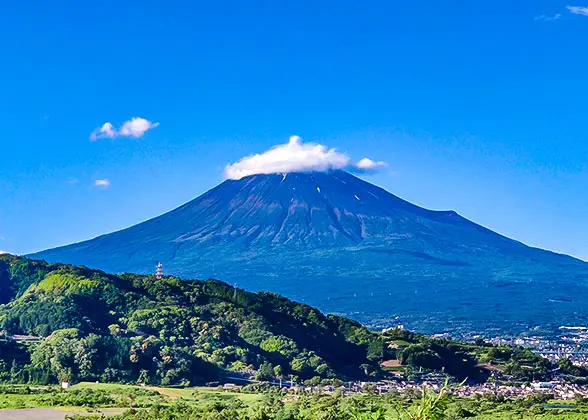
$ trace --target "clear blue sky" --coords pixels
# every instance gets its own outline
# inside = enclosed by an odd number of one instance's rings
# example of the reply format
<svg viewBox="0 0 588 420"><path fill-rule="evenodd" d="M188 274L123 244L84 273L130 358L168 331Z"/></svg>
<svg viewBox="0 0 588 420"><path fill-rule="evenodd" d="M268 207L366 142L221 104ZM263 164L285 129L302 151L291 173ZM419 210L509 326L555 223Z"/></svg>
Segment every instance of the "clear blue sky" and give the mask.
<svg viewBox="0 0 588 420"><path fill-rule="evenodd" d="M365 155L388 162L388 169L367 179L414 203L433 209L454 209L466 217L523 242L588 259L588 18L579 7L574 13L565 7L588 5L557 1L358 1L87 1L52 1L2 2L0 17L0 250L24 253L80 240L132 225L180 205L220 182L224 165L287 140L293 134L331 146L358 158ZM89 141L91 131L109 120L117 127L135 115L161 124L138 139L122 137ZM109 179L109 188L94 186L96 179Z"/></svg>

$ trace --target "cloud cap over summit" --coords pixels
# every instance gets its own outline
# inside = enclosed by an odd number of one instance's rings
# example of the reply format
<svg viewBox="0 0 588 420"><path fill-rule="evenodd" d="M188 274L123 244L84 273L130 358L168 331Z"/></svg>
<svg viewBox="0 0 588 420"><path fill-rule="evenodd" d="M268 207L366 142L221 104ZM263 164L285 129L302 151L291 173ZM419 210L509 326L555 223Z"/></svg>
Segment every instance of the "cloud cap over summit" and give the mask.
<svg viewBox="0 0 588 420"><path fill-rule="evenodd" d="M358 169L364 171L374 171L386 165L382 161L375 162L368 158L363 158L355 165L351 163L351 158L346 154L318 143L304 143L300 136L291 136L288 143L275 146L260 154L254 154L243 158L236 162L226 166L224 175L228 179L237 180L247 176L259 174L291 173L300 172L325 172L331 170L346 169L351 170Z"/></svg>

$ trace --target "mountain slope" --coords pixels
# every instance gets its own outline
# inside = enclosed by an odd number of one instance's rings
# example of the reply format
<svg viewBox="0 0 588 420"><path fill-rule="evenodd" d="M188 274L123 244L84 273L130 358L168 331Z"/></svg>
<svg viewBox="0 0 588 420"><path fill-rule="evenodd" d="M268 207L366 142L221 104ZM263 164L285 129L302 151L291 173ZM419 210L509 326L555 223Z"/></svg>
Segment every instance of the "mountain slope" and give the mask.
<svg viewBox="0 0 588 420"><path fill-rule="evenodd" d="M546 325L583 320L587 294L588 265L573 258L529 247L488 230L450 211L430 211L411 204L346 172L336 171L328 173L300 173L250 176L237 181L228 180L194 200L168 213L130 228L81 243L42 252L30 257L79 264L112 272L150 272L160 260L168 273L185 277L215 277L255 290L270 290L314 304L324 310L340 312L373 325L389 325L397 315L400 321L425 331L483 327L525 329L541 321Z"/></svg>

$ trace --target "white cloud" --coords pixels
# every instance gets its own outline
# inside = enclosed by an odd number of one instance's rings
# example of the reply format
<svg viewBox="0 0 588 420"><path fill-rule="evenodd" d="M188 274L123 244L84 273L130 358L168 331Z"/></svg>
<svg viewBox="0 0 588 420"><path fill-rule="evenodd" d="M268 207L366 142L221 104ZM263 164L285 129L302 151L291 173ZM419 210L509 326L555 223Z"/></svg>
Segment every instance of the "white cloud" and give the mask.
<svg viewBox="0 0 588 420"><path fill-rule="evenodd" d="M95 141L99 139L106 138L112 138L116 137L117 133L113 126L110 122L105 122L102 126L97 128L92 132L90 136L90 140Z"/></svg>
<svg viewBox="0 0 588 420"><path fill-rule="evenodd" d="M143 118L135 117L130 120L125 122L119 131L119 135L123 136L132 137L138 138L143 136L145 132L158 126L160 123L153 123Z"/></svg>
<svg viewBox="0 0 588 420"><path fill-rule="evenodd" d="M292 136L287 144L278 145L261 154L257 154L246 157L232 164L228 165L225 169L225 176L230 179L240 179L246 176L257 174L287 173L296 172L319 171L326 171L330 169L341 169L349 166L350 158L346 155L338 152L334 149L329 149L323 145L312 143L303 143L300 137L296 136Z"/></svg>
<svg viewBox="0 0 588 420"><path fill-rule="evenodd" d="M4 251L0 250L0 255L7 254L11 254L7 251Z"/></svg>
<svg viewBox="0 0 588 420"><path fill-rule="evenodd" d="M356 167L361 170L366 171L374 171L378 169L386 166L386 163L382 161L375 161L369 158L365 157L364 156L356 165Z"/></svg>
<svg viewBox="0 0 588 420"><path fill-rule="evenodd" d="M110 185L110 181L107 179L96 179L94 183L95 186L103 188L108 188Z"/></svg>
<svg viewBox="0 0 588 420"><path fill-rule="evenodd" d="M112 123L108 122L104 123L101 127L94 129L90 136L90 140L94 141L105 138L126 137L141 138L147 131L159 126L159 123L154 123L146 119L139 117L134 117L123 124L118 131L115 129Z"/></svg>
<svg viewBox="0 0 588 420"><path fill-rule="evenodd" d="M558 20L563 16L559 13L552 15L540 15L535 17L534 20L537 21L544 21L546 22Z"/></svg>
<svg viewBox="0 0 588 420"><path fill-rule="evenodd" d="M576 6L567 6L567 9L573 14L579 15L588 16L588 7Z"/></svg>
<svg viewBox="0 0 588 420"><path fill-rule="evenodd" d="M384 162L375 162L365 158L356 165L351 164L351 160L349 156L334 149L315 143L303 143L301 138L297 136L291 136L288 143L276 146L263 153L249 156L225 167L225 177L229 179L240 179L247 176L257 174L289 173L296 172L323 172L334 169L346 169L373 170L384 165ZM359 167L360 163L367 167Z"/></svg>

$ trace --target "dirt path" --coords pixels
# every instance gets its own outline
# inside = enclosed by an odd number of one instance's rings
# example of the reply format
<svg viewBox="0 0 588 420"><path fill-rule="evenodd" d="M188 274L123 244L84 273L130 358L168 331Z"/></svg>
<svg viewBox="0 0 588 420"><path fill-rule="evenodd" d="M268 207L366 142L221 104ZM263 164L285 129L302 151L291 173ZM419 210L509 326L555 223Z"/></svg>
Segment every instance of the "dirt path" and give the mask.
<svg viewBox="0 0 588 420"><path fill-rule="evenodd" d="M76 414L83 415L89 415L93 413L71 410L48 408L33 408L31 409L6 409L0 410L0 420L64 420L65 415L72 415ZM113 416L119 414L124 410L121 409L102 409L93 414L102 414L108 416Z"/></svg>
<svg viewBox="0 0 588 420"><path fill-rule="evenodd" d="M173 399L177 399L181 397L182 395L180 392L169 389L162 388L156 387L147 387L147 389L154 391L171 398Z"/></svg>

